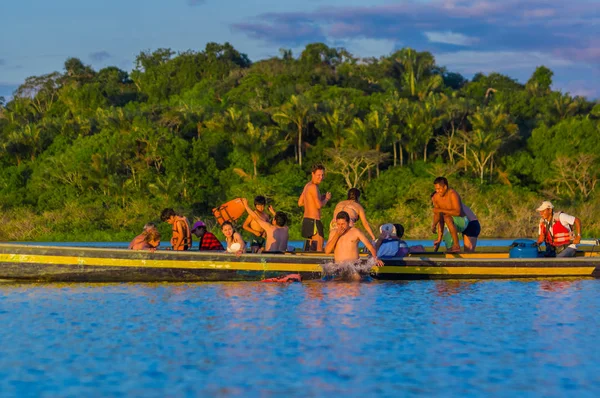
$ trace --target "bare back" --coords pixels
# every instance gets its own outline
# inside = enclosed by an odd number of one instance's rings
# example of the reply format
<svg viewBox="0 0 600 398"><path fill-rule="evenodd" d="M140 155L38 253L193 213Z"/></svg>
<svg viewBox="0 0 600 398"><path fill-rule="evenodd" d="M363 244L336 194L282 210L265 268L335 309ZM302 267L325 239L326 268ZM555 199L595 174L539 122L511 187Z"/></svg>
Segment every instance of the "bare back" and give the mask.
<svg viewBox="0 0 600 398"><path fill-rule="evenodd" d="M272 226L272 228L266 228L266 251L279 251L284 252L287 250L289 235L289 231L287 226L282 227L276 226Z"/></svg>
<svg viewBox="0 0 600 398"><path fill-rule="evenodd" d="M350 218L350 226L351 226L358 221L360 217L361 211L364 212L363 208L360 204L353 200L345 200L338 203L334 209L333 216L333 221L334 223L337 215L340 211L346 211Z"/></svg>

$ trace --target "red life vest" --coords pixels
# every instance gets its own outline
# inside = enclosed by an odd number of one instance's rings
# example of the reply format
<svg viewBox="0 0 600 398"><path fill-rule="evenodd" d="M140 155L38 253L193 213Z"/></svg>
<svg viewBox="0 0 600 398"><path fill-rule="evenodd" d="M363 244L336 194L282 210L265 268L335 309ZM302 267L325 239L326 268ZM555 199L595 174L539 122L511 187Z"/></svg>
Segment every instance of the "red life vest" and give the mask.
<svg viewBox="0 0 600 398"><path fill-rule="evenodd" d="M556 247L572 243L571 242L571 232L570 228L563 225L560 221L560 217L561 211L553 216L551 223L547 222L546 220L542 220L541 226L543 235L544 234L546 243L548 243Z"/></svg>

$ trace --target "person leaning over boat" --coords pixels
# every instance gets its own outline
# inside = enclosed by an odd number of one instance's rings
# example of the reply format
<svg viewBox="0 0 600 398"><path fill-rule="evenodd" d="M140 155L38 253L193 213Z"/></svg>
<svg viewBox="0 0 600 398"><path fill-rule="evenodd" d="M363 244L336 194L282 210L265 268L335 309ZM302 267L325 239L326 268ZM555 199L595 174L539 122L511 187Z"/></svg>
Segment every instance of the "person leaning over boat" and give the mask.
<svg viewBox="0 0 600 398"><path fill-rule="evenodd" d="M444 225L446 225L451 236L452 240L452 246L446 251L450 253L456 253L460 252L460 244L458 238L459 231L463 234L465 252L474 252L476 247L477 241L481 228L477 218L471 209L464 205L460 196L454 189L449 188L448 182L445 177L437 177L434 181L435 192L431 198L434 206L433 211L434 214L432 228L433 233L438 233L438 237L434 242L434 247L436 251L442 240L442 234Z"/></svg>
<svg viewBox="0 0 600 398"><path fill-rule="evenodd" d="M201 251L225 251L221 243L215 235L207 230L206 224L202 221L198 221L194 223L191 231L199 240L198 249Z"/></svg>
<svg viewBox="0 0 600 398"><path fill-rule="evenodd" d="M170 241L172 250L180 251L184 250L188 250L191 248L192 240L189 224L187 218L179 215L171 208L165 208L161 214L161 220L172 225L172 237Z"/></svg>
<svg viewBox="0 0 600 398"><path fill-rule="evenodd" d="M160 244L160 234L155 224L153 223L147 223L144 227L143 232L132 240L128 248L131 250L146 250L155 251Z"/></svg>
<svg viewBox="0 0 600 398"><path fill-rule="evenodd" d="M373 245L361 231L354 227L350 226L350 218L347 212L341 211L336 216L336 228L330 237L325 248L325 253L328 254L334 253L334 259L335 263L351 261L355 261L359 259L359 254L358 245L361 241L372 255L377 266L383 266L384 264L377 256L377 252Z"/></svg>
<svg viewBox="0 0 600 398"><path fill-rule="evenodd" d="M274 220L273 219L275 225L266 221L262 218L254 211L249 207L247 199L243 198L241 199L250 217L252 217L259 223L261 228L265 231L266 237L266 250L270 252L284 252L287 250L289 235L288 227L286 226L287 220L285 213L279 211L275 213Z"/></svg>
<svg viewBox="0 0 600 398"><path fill-rule="evenodd" d="M354 224L360 220L364 228L374 242L375 241L375 237L367 220L364 208L359 201L361 193L359 189L355 188L350 188L347 194L347 199L340 202L334 207L333 218L330 227L330 232L331 234L336 227L336 216L341 211L346 211L350 217L350 226L354 226Z"/></svg>
<svg viewBox="0 0 600 398"><path fill-rule="evenodd" d="M313 251L323 251L324 234L323 225L321 219L321 209L331 198L330 191L323 195L320 194L318 186L324 180L325 167L319 163L312 166L311 177L311 181L306 184L298 201L298 206L304 207L304 217L302 223L302 236L309 241L307 249Z"/></svg>
<svg viewBox="0 0 600 398"><path fill-rule="evenodd" d="M221 227L226 240L227 246L226 251L229 253L235 253L237 257L245 252L245 248L246 244L243 239L240 233L236 232L233 225L230 221L225 221Z"/></svg>
<svg viewBox="0 0 600 398"><path fill-rule="evenodd" d="M539 225L539 236L537 240L538 245L545 243L546 247L545 257L574 257L577 250L577 245L581 240L581 222L579 218L567 214L563 212L554 212L554 207L550 201L545 201L535 210L541 214L541 219Z"/></svg>
<svg viewBox="0 0 600 398"><path fill-rule="evenodd" d="M254 216L248 211L248 216L243 225L244 230L252 234L251 249L252 253L256 253L261 251L264 249L266 240L266 233L265 229L261 227L260 220L270 223L270 219L269 215L265 213L266 199L265 197L260 195L255 197L254 202L255 211L253 212ZM271 205L268 210L274 215L275 213L273 208Z"/></svg>

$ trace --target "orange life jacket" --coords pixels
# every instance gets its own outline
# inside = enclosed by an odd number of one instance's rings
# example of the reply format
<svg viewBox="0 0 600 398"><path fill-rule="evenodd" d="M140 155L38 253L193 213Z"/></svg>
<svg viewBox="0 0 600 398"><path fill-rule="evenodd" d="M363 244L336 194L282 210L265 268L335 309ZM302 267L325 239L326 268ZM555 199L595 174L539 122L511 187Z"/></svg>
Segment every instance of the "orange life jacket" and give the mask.
<svg viewBox="0 0 600 398"><path fill-rule="evenodd" d="M546 243L556 247L568 244L570 244L572 239L571 234L571 229L563 225L560 221L560 216L561 212L556 213L558 214L553 215L551 222L545 221L547 220L542 220L541 226L542 230L542 234L544 235Z"/></svg>
<svg viewBox="0 0 600 398"><path fill-rule="evenodd" d="M192 239L191 232L188 221L186 217L177 216L177 220L174 222L172 231L173 233L173 238L177 238L178 233L176 227L177 222L182 224L182 230L183 238L180 245L176 247L174 246L171 248L178 251L190 249L192 244Z"/></svg>

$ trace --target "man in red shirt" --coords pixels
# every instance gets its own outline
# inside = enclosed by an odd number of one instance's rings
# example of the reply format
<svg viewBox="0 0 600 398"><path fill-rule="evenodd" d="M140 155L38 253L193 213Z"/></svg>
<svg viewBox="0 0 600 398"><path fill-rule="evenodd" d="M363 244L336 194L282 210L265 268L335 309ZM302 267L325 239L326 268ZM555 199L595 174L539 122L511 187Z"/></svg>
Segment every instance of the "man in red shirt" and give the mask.
<svg viewBox="0 0 600 398"><path fill-rule="evenodd" d="M198 221L194 223L191 232L199 238L199 251L225 251L221 243L213 233L207 231L206 225L203 221Z"/></svg>

